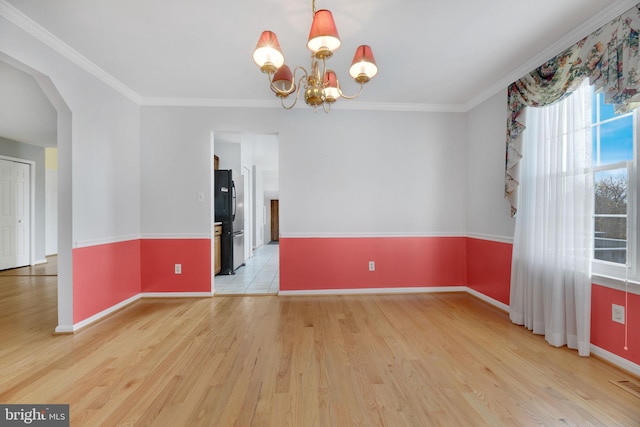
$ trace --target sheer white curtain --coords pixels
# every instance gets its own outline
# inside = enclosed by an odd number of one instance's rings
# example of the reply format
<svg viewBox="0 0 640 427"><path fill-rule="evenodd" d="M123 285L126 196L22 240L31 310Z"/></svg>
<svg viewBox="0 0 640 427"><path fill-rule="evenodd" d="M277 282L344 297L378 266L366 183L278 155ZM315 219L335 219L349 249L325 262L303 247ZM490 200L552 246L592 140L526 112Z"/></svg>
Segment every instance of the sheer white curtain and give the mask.
<svg viewBox="0 0 640 427"><path fill-rule="evenodd" d="M593 249L593 178L589 170L591 163L591 88L585 83L565 99L546 107L526 109L525 116L527 130L524 134L520 182L519 208L516 218L512 264L510 306L510 317L513 322L525 326L537 334L543 334L551 345L578 349L580 356L589 356L590 349L591 256Z"/></svg>

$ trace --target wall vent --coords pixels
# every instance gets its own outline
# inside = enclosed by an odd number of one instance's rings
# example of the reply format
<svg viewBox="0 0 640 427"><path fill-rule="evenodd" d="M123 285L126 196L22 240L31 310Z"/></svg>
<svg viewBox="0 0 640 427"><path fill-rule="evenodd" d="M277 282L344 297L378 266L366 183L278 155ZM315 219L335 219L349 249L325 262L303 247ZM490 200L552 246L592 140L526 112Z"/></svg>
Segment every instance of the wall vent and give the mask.
<svg viewBox="0 0 640 427"><path fill-rule="evenodd" d="M636 382L637 381L625 380L611 380L610 382L627 391L639 398L640 398L640 383Z"/></svg>

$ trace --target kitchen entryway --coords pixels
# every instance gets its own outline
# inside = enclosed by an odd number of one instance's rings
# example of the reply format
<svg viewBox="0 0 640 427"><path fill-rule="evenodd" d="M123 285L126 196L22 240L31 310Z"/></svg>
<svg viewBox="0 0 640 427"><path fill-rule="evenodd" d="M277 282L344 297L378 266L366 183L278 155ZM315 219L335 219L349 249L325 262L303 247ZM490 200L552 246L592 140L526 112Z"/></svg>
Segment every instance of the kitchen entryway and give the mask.
<svg viewBox="0 0 640 427"><path fill-rule="evenodd" d="M260 294L277 294L279 289L279 246L276 242L261 246L256 249L253 256L246 261L244 266L237 269L234 275L216 275L214 281L215 295L242 294L249 294L253 295Z"/></svg>

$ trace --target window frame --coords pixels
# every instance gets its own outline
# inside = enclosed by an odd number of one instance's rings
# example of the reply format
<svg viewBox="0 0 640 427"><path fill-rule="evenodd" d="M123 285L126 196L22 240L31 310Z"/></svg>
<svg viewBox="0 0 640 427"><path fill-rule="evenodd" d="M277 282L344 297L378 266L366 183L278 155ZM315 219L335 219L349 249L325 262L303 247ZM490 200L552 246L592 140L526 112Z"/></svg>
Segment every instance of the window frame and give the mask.
<svg viewBox="0 0 640 427"><path fill-rule="evenodd" d="M633 124L633 148L632 159L615 163L593 166L590 171L594 173L601 171L626 168L627 172L627 245L626 264L595 259L595 250L592 256L592 275L606 277L628 281L638 281L638 253L637 246L639 241L637 228L638 220L637 192L638 188L638 130L639 120L637 110L616 117L632 116ZM600 121L600 116L597 111L597 121L592 123L592 131L599 131L601 126L616 119L612 118ZM593 95L598 97L603 96L601 93ZM600 103L598 98L596 104L599 108ZM596 158L596 153L593 153L594 163ZM595 210L593 216L595 224Z"/></svg>

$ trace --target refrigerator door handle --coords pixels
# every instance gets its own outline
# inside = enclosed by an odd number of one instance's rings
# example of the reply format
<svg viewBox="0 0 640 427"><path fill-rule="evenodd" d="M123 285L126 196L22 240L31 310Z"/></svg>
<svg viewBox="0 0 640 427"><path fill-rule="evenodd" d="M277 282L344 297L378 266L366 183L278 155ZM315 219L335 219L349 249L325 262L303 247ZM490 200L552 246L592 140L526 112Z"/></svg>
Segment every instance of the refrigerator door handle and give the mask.
<svg viewBox="0 0 640 427"><path fill-rule="evenodd" d="M235 221L236 212L237 204L237 197L236 192L235 183L236 182L232 181L232 193L233 205L232 218L232 222Z"/></svg>

